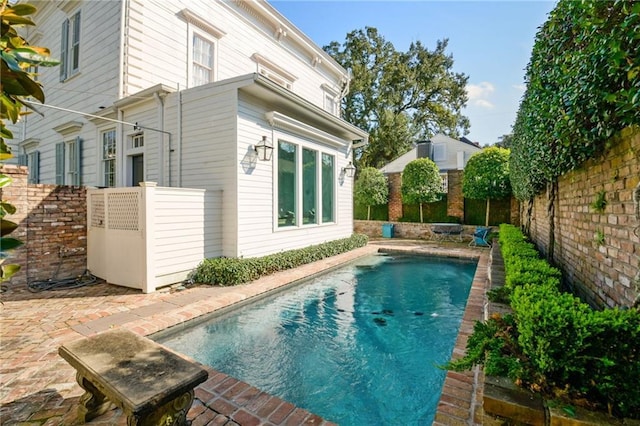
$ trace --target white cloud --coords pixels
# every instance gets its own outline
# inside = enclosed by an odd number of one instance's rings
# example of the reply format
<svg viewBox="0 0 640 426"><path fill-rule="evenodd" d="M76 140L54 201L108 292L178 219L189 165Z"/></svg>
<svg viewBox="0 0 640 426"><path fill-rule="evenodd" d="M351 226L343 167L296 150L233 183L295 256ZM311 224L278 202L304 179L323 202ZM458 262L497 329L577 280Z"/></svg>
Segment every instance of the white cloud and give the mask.
<svg viewBox="0 0 640 426"><path fill-rule="evenodd" d="M484 108L493 108L494 105L489 99L495 90L495 86L489 82L482 82L478 84L469 84L467 87L467 91L470 103L473 105L478 106Z"/></svg>
<svg viewBox="0 0 640 426"><path fill-rule="evenodd" d="M488 108L489 109L494 107L494 104L487 100L483 99L478 99L474 101L474 105L484 108Z"/></svg>
<svg viewBox="0 0 640 426"><path fill-rule="evenodd" d="M524 84L521 84L517 85L513 85L512 87L522 92L524 92L526 89L526 85Z"/></svg>

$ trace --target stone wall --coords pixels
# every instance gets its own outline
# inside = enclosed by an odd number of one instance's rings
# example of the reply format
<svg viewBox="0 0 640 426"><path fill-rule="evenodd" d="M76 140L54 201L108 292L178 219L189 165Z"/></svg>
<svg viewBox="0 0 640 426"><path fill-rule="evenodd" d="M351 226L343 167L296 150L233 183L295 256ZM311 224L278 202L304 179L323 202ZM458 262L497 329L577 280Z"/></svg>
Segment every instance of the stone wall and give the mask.
<svg viewBox="0 0 640 426"><path fill-rule="evenodd" d="M550 248L550 217L553 217L554 235L553 262L562 269L568 285L588 303L599 307L630 306L637 303L640 291L640 208L633 198L634 191L640 191L640 131L628 129L612 145L600 159L587 161L582 167L559 178L554 201L554 216L548 214L550 189L536 197L529 218L527 202L522 204L522 223L543 254L548 255ZM595 211L592 205L600 191L604 191L606 206L603 212Z"/></svg>
<svg viewBox="0 0 640 426"><path fill-rule="evenodd" d="M394 224L394 238L418 239L427 240L435 240L434 234L431 230L431 223L397 222L391 221L387 222L381 221L354 220L354 232L367 235L372 238L382 238L382 228L384 224ZM463 225L463 230L462 237L465 242L470 242L476 227L471 225Z"/></svg>
<svg viewBox="0 0 640 426"><path fill-rule="evenodd" d="M1 165L0 172L13 178L12 184L2 189L1 198L13 204L17 209L17 213L6 218L20 225L11 235L23 241L24 245L14 251L8 262L20 264L22 268L10 281L7 285L23 285L28 281L73 277L82 274L86 267L86 215L86 188L82 187L49 185L45 184L27 184L28 168L21 166Z"/></svg>

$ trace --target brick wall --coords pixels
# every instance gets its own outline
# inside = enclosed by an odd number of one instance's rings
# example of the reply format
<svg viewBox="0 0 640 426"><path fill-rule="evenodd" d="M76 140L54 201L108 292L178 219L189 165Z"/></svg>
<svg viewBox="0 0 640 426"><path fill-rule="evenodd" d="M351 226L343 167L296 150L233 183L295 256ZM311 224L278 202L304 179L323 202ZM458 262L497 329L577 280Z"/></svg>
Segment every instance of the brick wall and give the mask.
<svg viewBox="0 0 640 426"><path fill-rule="evenodd" d="M640 131L627 129L620 139L616 140L601 158L588 161L579 169L566 174L559 179L557 193L555 197L554 234L554 261L563 271L568 284L585 300L596 307L632 306L640 295L640 213L633 200L633 191L640 187ZM550 224L548 210L550 190L535 198L530 221L530 237L546 255L549 251L549 234ZM606 206L603 213L596 212L591 206L600 190L605 192ZM522 204L522 223L526 226L528 222L527 203ZM604 241L597 241L600 234L604 237Z"/></svg>
<svg viewBox="0 0 640 426"><path fill-rule="evenodd" d="M403 215L403 207L401 189L402 177L401 173L388 174L389 191L388 214L389 220L394 221L400 219Z"/></svg>
<svg viewBox="0 0 640 426"><path fill-rule="evenodd" d="M448 170L448 183L447 206L447 215L459 218L462 222L464 219L464 199L462 191L462 186L463 170Z"/></svg>
<svg viewBox="0 0 640 426"><path fill-rule="evenodd" d="M1 199L13 204L17 209L17 213L7 218L20 225L11 235L23 241L24 245L13 252L9 262L21 264L22 268L10 281L7 285L23 285L28 281L45 280L53 277L59 267L57 278L66 278L79 275L86 269L86 191L84 187L63 186L40 184L27 184L28 169L21 166L1 165L0 172L12 177L14 183L2 189Z"/></svg>

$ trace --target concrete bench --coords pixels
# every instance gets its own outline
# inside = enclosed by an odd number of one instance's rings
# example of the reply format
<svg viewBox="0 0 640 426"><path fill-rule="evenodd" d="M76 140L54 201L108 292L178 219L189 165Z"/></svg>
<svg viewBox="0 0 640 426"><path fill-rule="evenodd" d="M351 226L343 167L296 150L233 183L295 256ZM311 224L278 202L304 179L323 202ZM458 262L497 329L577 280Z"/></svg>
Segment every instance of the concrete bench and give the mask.
<svg viewBox="0 0 640 426"><path fill-rule="evenodd" d="M59 355L77 370L77 382L86 392L81 398L78 413L80 422L86 422L105 413L110 407L112 403L120 407L127 416L127 425L187 425L186 415L194 399L194 387L208 379L208 372L199 365L181 357L162 346L146 338L125 330L113 330L63 345L59 349Z"/></svg>

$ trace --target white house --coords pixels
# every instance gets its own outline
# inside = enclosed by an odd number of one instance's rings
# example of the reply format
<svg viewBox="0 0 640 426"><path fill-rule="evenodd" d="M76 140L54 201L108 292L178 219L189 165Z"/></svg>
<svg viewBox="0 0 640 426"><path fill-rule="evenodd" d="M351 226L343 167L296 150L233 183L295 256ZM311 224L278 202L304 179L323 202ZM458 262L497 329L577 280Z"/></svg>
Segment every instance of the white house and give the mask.
<svg viewBox="0 0 640 426"><path fill-rule="evenodd" d="M352 179L345 175L352 158L353 143L367 141L367 133L340 119L339 104L349 87L349 74L266 1L160 0L58 0L37 2L38 12L33 18L38 26L25 35L32 44L47 46L63 62L56 68L40 68L38 78L45 88L46 104L38 108L45 116L27 115L14 130L14 149L29 166L31 182L104 187L136 186L143 181L157 182L161 187L179 187L221 191L222 244L206 255L243 256L252 257L346 237L352 233ZM258 160L257 144L273 146L272 159Z"/></svg>
<svg viewBox="0 0 640 426"><path fill-rule="evenodd" d="M399 220L403 215L403 205L401 192L402 174L407 164L418 158L430 158L435 162L439 169L442 180L442 192L447 194L447 215L464 220L464 203L462 193L462 171L473 154L481 151L480 146L463 137L460 141L442 134L436 134L429 140L418 143L414 148L384 166L380 169L387 177L389 181L389 199L388 208L390 221Z"/></svg>
<svg viewBox="0 0 640 426"><path fill-rule="evenodd" d="M460 140L452 138L443 134L436 134L430 140L419 143L411 150L385 165L380 169L384 174L397 173L402 173L408 163L418 158L428 157L432 159L436 164L441 172L444 173L449 170L463 170L469 158L475 153L481 151L480 147L464 137Z"/></svg>

